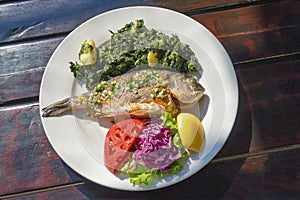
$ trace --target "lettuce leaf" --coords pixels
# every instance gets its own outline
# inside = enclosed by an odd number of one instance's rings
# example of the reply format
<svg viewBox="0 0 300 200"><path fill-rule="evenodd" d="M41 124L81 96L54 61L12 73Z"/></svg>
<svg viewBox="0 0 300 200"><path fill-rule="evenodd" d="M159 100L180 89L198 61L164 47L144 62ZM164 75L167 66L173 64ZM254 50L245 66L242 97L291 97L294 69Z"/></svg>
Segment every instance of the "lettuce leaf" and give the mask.
<svg viewBox="0 0 300 200"><path fill-rule="evenodd" d="M188 153L185 151L180 159L175 161L174 163L169 166L169 170L162 172L161 171L152 169L145 172L135 173L134 170L130 170L130 171L128 174L130 182L130 183L134 185L147 186L152 185L156 177L157 178L162 178L168 176L174 175L180 172L183 168L185 162L188 156ZM138 172L139 170L140 168L143 163L138 163L139 167L136 168Z"/></svg>
<svg viewBox="0 0 300 200"><path fill-rule="evenodd" d="M148 127L148 130L145 130L146 133L153 132L162 132L159 127L161 126L169 128L173 132L171 140L169 144L179 151L181 156L179 159L172 161L172 163L162 169L157 169L157 166L153 165L147 165L141 161L143 159L137 160L133 159L128 162L122 167L121 171L122 171L128 174L129 178L131 184L136 185L144 186L148 186L152 184L156 178L161 178L179 173L183 168L185 163L188 156L187 150L185 151L181 142L177 127L177 122L175 118L173 118L171 114L167 112L164 112L161 117L160 120L156 120L156 122ZM170 148L165 153L170 154ZM140 145L136 144L137 146L137 152ZM158 144L165 146L157 142Z"/></svg>
<svg viewBox="0 0 300 200"><path fill-rule="evenodd" d="M155 174L147 172L146 173L142 173L138 174L134 173L130 173L129 176L130 183L134 185L147 186L151 185L154 182L155 178Z"/></svg>
<svg viewBox="0 0 300 200"><path fill-rule="evenodd" d="M160 124L161 125L168 127L175 133L177 133L178 132L177 123L176 119L172 117L171 113L168 112L164 112L161 116L160 118L163 120Z"/></svg>

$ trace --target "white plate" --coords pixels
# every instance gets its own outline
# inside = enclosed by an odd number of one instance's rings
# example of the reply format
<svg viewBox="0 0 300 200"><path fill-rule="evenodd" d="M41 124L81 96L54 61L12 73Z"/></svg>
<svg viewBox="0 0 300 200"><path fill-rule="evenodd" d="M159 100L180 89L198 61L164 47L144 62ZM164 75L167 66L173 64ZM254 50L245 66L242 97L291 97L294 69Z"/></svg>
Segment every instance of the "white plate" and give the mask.
<svg viewBox="0 0 300 200"><path fill-rule="evenodd" d="M238 87L235 73L230 58L221 44L206 28L194 20L184 15L174 11L162 8L138 6L139 7L129 7L113 10L99 15L85 22L69 34L61 43L57 48L50 59L43 76L40 91L40 109L58 100L61 100L74 94L74 85L76 90L80 89L76 83L69 69L68 61L76 61L80 46L85 39L93 38L98 45L110 38L110 34L108 30L118 30L127 23L136 19L144 19L146 27L163 31L167 34L174 33L178 35L183 42L189 44L191 48L195 53L199 61L203 68L203 74L200 81L206 89L207 98L205 110L201 110L198 114L202 118L205 131L205 144L204 148L200 154L190 157L182 172L178 174L158 181L150 187L144 188L131 185L128 179L121 179L115 176L108 171L101 161L103 156L103 143L107 129L102 128L98 123L83 121L71 115L65 115L60 117L46 118L41 117L46 134L51 144L60 157L73 169L84 177L96 183L112 188L123 190L150 190L165 187L177 183L189 177L197 172L210 162L223 146L229 135L235 120L238 104Z"/></svg>

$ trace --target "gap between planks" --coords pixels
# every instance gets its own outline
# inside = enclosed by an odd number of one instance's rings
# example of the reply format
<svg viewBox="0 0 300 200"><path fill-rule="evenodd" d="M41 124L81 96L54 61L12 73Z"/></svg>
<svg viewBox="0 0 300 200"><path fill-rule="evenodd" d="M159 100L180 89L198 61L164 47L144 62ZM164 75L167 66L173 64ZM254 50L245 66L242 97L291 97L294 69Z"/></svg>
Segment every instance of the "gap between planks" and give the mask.
<svg viewBox="0 0 300 200"><path fill-rule="evenodd" d="M3 5L15 3L14 4L25 2L26 2L26 0L0 0L0 6Z"/></svg>
<svg viewBox="0 0 300 200"><path fill-rule="evenodd" d="M259 156L272 153L277 153L291 150L300 149L300 144L294 144L292 145L291 145L279 147L267 149L254 151L252 152L245 153L233 155L225 156L213 159L211 162L212 163L216 163L225 161L229 161L239 159L243 159L248 157L252 157Z"/></svg>
<svg viewBox="0 0 300 200"><path fill-rule="evenodd" d="M237 67L237 65L241 65L259 62L261 62L261 63L270 61L271 62L275 62L277 63L282 62L280 63L290 60L298 60L300 57L300 52L295 52L293 53L283 54L271 56L260 58L253 59L241 61L235 62L232 64L235 66L235 70L236 69L241 67Z"/></svg>
<svg viewBox="0 0 300 200"><path fill-rule="evenodd" d="M293 145L285 146L274 148L256 151L247 153L232 155L213 159L210 163L217 163L235 160L240 159L244 159L244 158L260 156L272 153L286 152L285 151L300 149L300 144L295 144ZM79 182L61 185L48 187L47 188L43 188L21 192L9 194L1 196L0 195L0 199L6 199L19 197L29 195L46 192L62 189L81 186L87 184L87 182L83 181Z"/></svg>
<svg viewBox="0 0 300 200"><path fill-rule="evenodd" d="M35 194L40 193L56 190L63 189L67 188L80 186L86 183L84 182L78 182L69 184L55 186L44 188L43 188L32 190L22 192L14 193L6 195L0 196L0 199L5 199L14 198L22 196Z"/></svg>
<svg viewBox="0 0 300 200"><path fill-rule="evenodd" d="M182 11L183 14L190 16L202 14L214 12L223 11L227 10L234 9L251 6L264 4L279 1L277 0L249 0L247 1L241 1L234 3L229 4L219 5L208 7L201 8L188 10L186 11Z"/></svg>
<svg viewBox="0 0 300 200"><path fill-rule="evenodd" d="M223 11L233 9L245 7L257 5L269 3L276 1L277 0L248 0L244 1L240 1L235 3L220 5L206 7L195 9L186 10L180 11L182 13L188 16L190 16L208 13L215 12ZM72 30L69 31L56 33L31 37L4 42L0 42L0 47L3 46L20 43L37 39L41 39L51 37L63 36L66 37ZM14 3L18 3L20 2L14 0L1 2L1 0L0 1L0 6L5 4ZM19 1L22 2L27 2L25 1Z"/></svg>

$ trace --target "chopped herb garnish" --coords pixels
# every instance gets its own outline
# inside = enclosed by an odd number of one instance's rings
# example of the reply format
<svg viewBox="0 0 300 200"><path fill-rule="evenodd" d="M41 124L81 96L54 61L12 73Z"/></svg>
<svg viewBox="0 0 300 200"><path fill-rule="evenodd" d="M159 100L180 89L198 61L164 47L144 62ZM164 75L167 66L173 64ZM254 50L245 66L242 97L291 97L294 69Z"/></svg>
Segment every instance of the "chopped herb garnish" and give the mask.
<svg viewBox="0 0 300 200"><path fill-rule="evenodd" d="M115 82L113 82L111 86L110 92L111 91L112 93L115 89L117 83Z"/></svg>
<svg viewBox="0 0 300 200"><path fill-rule="evenodd" d="M96 91L101 93L105 90L105 86L101 84L100 84L98 85L97 85L95 89L96 89Z"/></svg>

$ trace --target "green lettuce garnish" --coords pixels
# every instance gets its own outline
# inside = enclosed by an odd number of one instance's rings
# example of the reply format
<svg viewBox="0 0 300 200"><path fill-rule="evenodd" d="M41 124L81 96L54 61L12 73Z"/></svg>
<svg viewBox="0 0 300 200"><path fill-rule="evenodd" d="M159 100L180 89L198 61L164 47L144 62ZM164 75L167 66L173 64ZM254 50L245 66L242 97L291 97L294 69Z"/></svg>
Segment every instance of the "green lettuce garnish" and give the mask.
<svg viewBox="0 0 300 200"><path fill-rule="evenodd" d="M156 178L161 178L179 173L183 168L188 155L187 151L183 151L181 158L175 161L169 166L167 170L163 171L158 170L154 168L151 169L148 167L142 162L137 162L135 163L133 159L128 162L122 167L121 171L127 173L128 176L131 184L136 185L144 186L148 186L152 184ZM172 140L173 145L177 147L179 149L183 149L183 147L178 131L177 126L177 122L175 118L173 118L171 114L167 112L164 112L161 117L162 121L159 125L165 126L171 129L174 133Z"/></svg>
<svg viewBox="0 0 300 200"><path fill-rule="evenodd" d="M177 123L176 119L172 117L171 113L167 112L164 112L161 116L160 118L164 121L161 123L160 124L160 125L165 126L171 129L174 133L178 133Z"/></svg>

